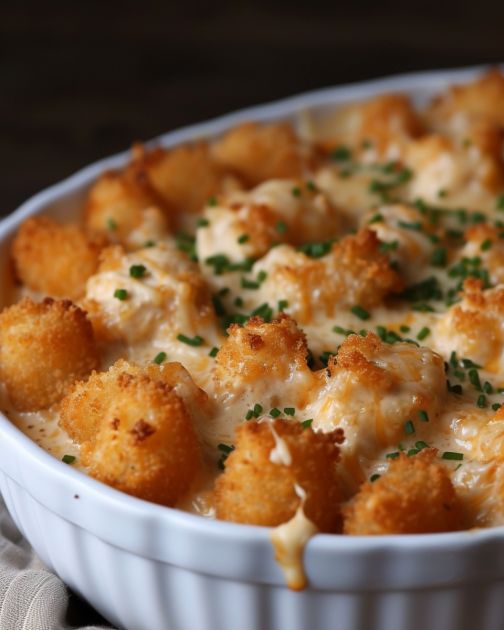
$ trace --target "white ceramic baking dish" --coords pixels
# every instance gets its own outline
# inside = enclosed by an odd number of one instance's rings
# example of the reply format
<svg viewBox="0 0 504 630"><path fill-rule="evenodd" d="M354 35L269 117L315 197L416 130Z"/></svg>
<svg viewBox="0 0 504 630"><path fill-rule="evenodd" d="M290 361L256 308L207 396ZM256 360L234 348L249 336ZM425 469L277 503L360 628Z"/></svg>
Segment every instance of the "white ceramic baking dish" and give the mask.
<svg viewBox="0 0 504 630"><path fill-rule="evenodd" d="M315 536L307 545L304 561L311 586L300 594L286 589L282 572L275 562L268 529L213 521L129 497L82 474L47 454L0 415L0 489L13 519L45 563L115 625L128 630L502 630L504 626L504 526L488 530L432 535L372 537ZM429 72L322 90L268 105L256 107L162 136L156 141L168 147L199 137L214 136L242 120L292 119L301 110L323 111L324 107L393 90L405 91L420 103L449 84L472 79L482 68ZM127 153L98 162L32 198L0 225L0 265L6 270L9 240L21 221L31 214L46 213L58 216L72 216L77 212L87 187L103 169L124 165Z"/></svg>

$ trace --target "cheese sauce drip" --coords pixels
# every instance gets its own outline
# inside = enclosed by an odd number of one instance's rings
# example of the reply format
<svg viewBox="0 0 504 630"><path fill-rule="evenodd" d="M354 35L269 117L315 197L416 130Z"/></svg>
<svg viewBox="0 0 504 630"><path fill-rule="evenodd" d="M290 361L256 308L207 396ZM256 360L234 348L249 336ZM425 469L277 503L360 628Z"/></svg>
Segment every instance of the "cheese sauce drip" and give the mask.
<svg viewBox="0 0 504 630"><path fill-rule="evenodd" d="M287 586L291 589L297 591L303 590L309 583L304 569L303 558L304 550L307 543L318 531L316 526L306 516L303 509L306 498L306 494L300 486L295 484L295 490L300 502L295 514L289 521L273 529L270 536L275 552L275 558L284 572Z"/></svg>

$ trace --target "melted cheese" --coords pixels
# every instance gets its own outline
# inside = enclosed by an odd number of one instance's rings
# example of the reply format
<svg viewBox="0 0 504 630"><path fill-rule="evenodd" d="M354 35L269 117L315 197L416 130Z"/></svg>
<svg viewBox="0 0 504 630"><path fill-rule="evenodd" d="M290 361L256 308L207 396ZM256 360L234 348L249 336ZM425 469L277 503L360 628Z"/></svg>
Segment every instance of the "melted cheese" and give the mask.
<svg viewBox="0 0 504 630"><path fill-rule="evenodd" d="M350 498L371 475L386 472L390 452L412 449L419 440L439 449L463 454L463 462L444 461L474 526L504 524L504 466L500 465L504 443L504 422L491 408L503 400L497 389L503 386L504 328L499 293L503 286L483 291L477 299L467 293L460 303L447 306L446 300L457 300L462 278L456 270L471 260L477 270L487 267L489 283L502 283L500 225L494 225L489 249L484 236L469 236L466 245L448 231L464 232L470 224L483 220L497 221L496 200L501 191L490 157L479 148L459 142L468 122L460 113L442 125L435 122L418 137L390 127L390 138L381 138L382 146L350 146L356 158L338 163L318 158L308 180L270 180L251 190L223 194L216 205L202 210L207 223L196 231L197 264L178 251L156 212L145 211L145 222L128 238L129 253L122 250L88 280L85 306L92 303L113 341L104 343L103 370L121 356L146 364L162 351L169 361L180 361L209 396L209 412L197 427L208 461L217 462L219 443L233 444L235 427L257 403L264 409L294 407L293 422L313 418L313 428L324 432L340 426L345 431L340 470L344 494ZM335 300L331 317L318 306L322 287L312 281L303 297L296 279L308 258L296 248L302 241L333 241L360 227L375 231L406 286L429 280L443 293L443 299L430 296L400 300L387 295L362 318L344 299ZM292 365L284 378L262 378L251 384L236 375L223 387L216 381L210 349L224 345L226 337L212 306L212 296L227 313L245 317L268 306L275 315L280 308L301 321L308 347L318 364L315 372ZM307 584L302 567L303 548L316 529L303 512L304 493L297 487L301 502L294 517L271 532L272 542L290 588L301 589ZM79 467L79 449L58 425L57 409L26 414L14 411L3 392L2 405L9 417L28 435L57 458L73 454ZM318 357L337 352L348 332L394 334L409 342L384 344L376 354L359 359L377 379L367 379L350 365L326 372ZM218 470L216 465L199 491L183 500L179 507L210 518L215 517L211 489ZM321 143L324 126L305 112L300 126L305 140ZM286 444L271 426L275 444L269 456L272 463L288 466L292 460ZM478 362L481 388L473 383L462 359ZM177 335L201 336L202 344L196 347L181 342ZM149 273L137 279L130 275L131 265L144 265ZM224 258L236 268L215 268L215 256ZM351 107L342 119L350 126L358 124ZM463 387L462 395L447 391L446 380ZM128 300L118 300L113 294L119 287L128 291ZM404 166L412 171L395 185L393 180ZM349 129L333 137L354 138L355 129ZM156 239L157 247L141 248L148 239ZM252 266L240 265L249 256L258 258ZM414 434L404 432L407 420L413 422ZM336 260L329 274L339 274ZM386 160L403 160L397 168ZM417 414L428 411L427 423ZM484 401L477 404L485 385Z"/></svg>

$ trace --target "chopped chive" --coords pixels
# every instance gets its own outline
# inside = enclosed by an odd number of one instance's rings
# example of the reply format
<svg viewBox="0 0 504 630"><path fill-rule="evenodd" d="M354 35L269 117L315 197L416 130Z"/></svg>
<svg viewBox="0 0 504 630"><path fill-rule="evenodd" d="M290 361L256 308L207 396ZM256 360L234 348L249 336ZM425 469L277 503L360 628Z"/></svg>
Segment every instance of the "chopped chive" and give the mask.
<svg viewBox="0 0 504 630"><path fill-rule="evenodd" d="M478 371L474 368L471 368L468 372L468 376L470 383L479 391L483 390L482 389L482 388Z"/></svg>
<svg viewBox="0 0 504 630"><path fill-rule="evenodd" d="M293 407L286 407L285 409L284 407L284 412L286 415L293 416L295 415L295 408Z"/></svg>
<svg viewBox="0 0 504 630"><path fill-rule="evenodd" d="M483 386L483 391L487 394L492 394L494 390L493 391L493 386L487 381L486 380Z"/></svg>
<svg viewBox="0 0 504 630"><path fill-rule="evenodd" d="M382 214L380 213L376 213L369 219L368 224L372 224L378 222L383 221L384 218Z"/></svg>
<svg viewBox="0 0 504 630"><path fill-rule="evenodd" d="M431 260L430 261L432 266L438 267L442 267L446 266L447 260L447 250L443 247L439 247L434 250L431 256Z"/></svg>
<svg viewBox="0 0 504 630"><path fill-rule="evenodd" d="M388 251L395 251L397 250L399 245L399 241L395 240L394 241L388 242L380 242L379 247L379 251L383 253L387 252Z"/></svg>
<svg viewBox="0 0 504 630"><path fill-rule="evenodd" d="M281 415L281 411L277 408L275 407L270 410L269 414L272 418L276 418L280 416Z"/></svg>
<svg viewBox="0 0 504 630"><path fill-rule="evenodd" d="M483 367L469 359L464 358L461 361L464 368L471 368L480 369Z"/></svg>
<svg viewBox="0 0 504 630"><path fill-rule="evenodd" d="M381 477L381 475L377 473L376 473L372 475L371 474L370 481L373 482L377 480Z"/></svg>
<svg viewBox="0 0 504 630"><path fill-rule="evenodd" d="M479 408L485 408L487 405L487 399L485 395L484 394L480 394L478 397L477 402L478 403L476 403Z"/></svg>
<svg viewBox="0 0 504 630"><path fill-rule="evenodd" d="M159 365L163 363L166 360L167 356L166 352L162 352L164 351L160 352L154 357L153 362Z"/></svg>
<svg viewBox="0 0 504 630"><path fill-rule="evenodd" d="M253 418L254 416L254 411L251 409L249 409L246 414L245 417L245 418L247 421Z"/></svg>
<svg viewBox="0 0 504 630"><path fill-rule="evenodd" d="M263 406L258 403L257 402L254 406L253 410L253 414L255 417L259 417L263 411Z"/></svg>
<svg viewBox="0 0 504 630"><path fill-rule="evenodd" d="M415 433L415 428L413 422L410 420L409 420L405 422L404 429L406 435L411 435Z"/></svg>
<svg viewBox="0 0 504 630"><path fill-rule="evenodd" d="M442 453L442 459L449 460L453 460L458 461L463 460L464 456L463 453L447 451Z"/></svg>
<svg viewBox="0 0 504 630"><path fill-rule="evenodd" d="M362 307L358 305L355 305L350 309L352 313L362 320L367 320L371 317L370 316L369 312Z"/></svg>
<svg viewBox="0 0 504 630"><path fill-rule="evenodd" d="M215 358L219 350L219 348L217 347L213 347L209 352L209 356Z"/></svg>
<svg viewBox="0 0 504 630"><path fill-rule="evenodd" d="M459 380L464 381L466 376L465 373L461 370L454 370L454 376L458 378Z"/></svg>
<svg viewBox="0 0 504 630"><path fill-rule="evenodd" d="M333 150L330 156L332 160L339 162L348 161L351 157L351 152L349 148L343 145L340 145Z"/></svg>
<svg viewBox="0 0 504 630"><path fill-rule="evenodd" d="M237 241L239 244L243 244L250 240L250 235L244 233L238 237Z"/></svg>
<svg viewBox="0 0 504 630"><path fill-rule="evenodd" d="M146 268L143 264L139 264L137 265L132 265L129 270L129 273L131 277L138 279L144 277L144 276L146 272Z"/></svg>
<svg viewBox="0 0 504 630"><path fill-rule="evenodd" d="M420 341L421 341L427 338L430 334L430 328L426 327L423 327L419 332L417 335L417 339Z"/></svg>
<svg viewBox="0 0 504 630"><path fill-rule="evenodd" d="M204 342L203 338L197 335L194 337L189 337L183 334L180 334L176 336L178 340L188 345L195 347L200 346Z"/></svg>
<svg viewBox="0 0 504 630"><path fill-rule="evenodd" d="M313 419L308 419L301 422L301 425L304 429L309 428L310 428L313 422Z"/></svg>
<svg viewBox="0 0 504 630"><path fill-rule="evenodd" d="M204 217L200 217L197 221L197 227L205 227L209 225L209 221L208 219Z"/></svg>
<svg viewBox="0 0 504 630"><path fill-rule="evenodd" d="M62 462L66 464L71 464L75 462L76 458L74 455L66 454L62 456Z"/></svg>
<svg viewBox="0 0 504 630"><path fill-rule="evenodd" d="M421 222L414 222L398 221L399 228L400 227L410 230L415 231L422 231L423 227Z"/></svg>
<svg viewBox="0 0 504 630"><path fill-rule="evenodd" d="M448 382L447 380L447 388L449 392L459 395L462 395L463 391L462 385L458 384L452 385L449 380Z"/></svg>
<svg viewBox="0 0 504 630"><path fill-rule="evenodd" d="M486 239L481 243L480 248L481 251L488 251L492 246L492 241L489 237L488 239Z"/></svg>
<svg viewBox="0 0 504 630"><path fill-rule="evenodd" d="M244 302L242 298L239 296L237 296L234 300L234 305L239 308L243 307Z"/></svg>
<svg viewBox="0 0 504 630"><path fill-rule="evenodd" d="M153 240L148 240L144 243L144 247L147 248L151 248L155 246L156 244L157 243Z"/></svg>
<svg viewBox="0 0 504 630"><path fill-rule="evenodd" d="M301 189L298 187L293 187L291 191L292 195L299 198L300 196L301 198Z"/></svg>
<svg viewBox="0 0 504 630"><path fill-rule="evenodd" d="M217 206L217 198L214 196L212 196L208 198L207 203L208 206Z"/></svg>
<svg viewBox="0 0 504 630"><path fill-rule="evenodd" d="M257 275L257 280L259 283L263 283L266 280L267 276L267 272L263 270L261 270Z"/></svg>
<svg viewBox="0 0 504 630"><path fill-rule="evenodd" d="M416 443L415 441L415 446L418 450L422 450L426 448L428 448L428 444L424 441L417 441Z"/></svg>
<svg viewBox="0 0 504 630"><path fill-rule="evenodd" d="M413 448L412 448L407 451L407 456L410 457L411 457L419 453L419 449Z"/></svg>
<svg viewBox="0 0 504 630"><path fill-rule="evenodd" d="M439 189L437 193L437 195L439 198L443 198L447 196L447 194L448 194L446 189Z"/></svg>
<svg viewBox="0 0 504 630"><path fill-rule="evenodd" d="M496 411L500 409L502 405L501 403L495 403L493 404L492 405L492 410Z"/></svg>
<svg viewBox="0 0 504 630"><path fill-rule="evenodd" d="M281 234L284 234L287 230L287 224L283 221L278 221L275 227L276 231Z"/></svg>
<svg viewBox="0 0 504 630"><path fill-rule="evenodd" d="M259 289L260 285L259 282L253 281L248 279L242 276L241 281L241 288L246 289L254 290Z"/></svg>
<svg viewBox="0 0 504 630"><path fill-rule="evenodd" d="M423 422L429 422L429 416L427 411L425 410L419 410L418 413L419 419Z"/></svg>
<svg viewBox="0 0 504 630"><path fill-rule="evenodd" d="M278 311L282 312L283 311L287 308L289 304L287 300L279 300L278 303Z"/></svg>
<svg viewBox="0 0 504 630"><path fill-rule="evenodd" d="M384 456L389 459L395 459L399 457L400 456L400 452L399 451L396 451L385 454L387 455Z"/></svg>
<svg viewBox="0 0 504 630"><path fill-rule="evenodd" d="M107 229L110 231L116 231L118 227L118 225L116 221L112 218L111 217L107 219Z"/></svg>
<svg viewBox="0 0 504 630"><path fill-rule="evenodd" d="M306 188L312 192L316 191L317 190L317 186L316 185L312 180L308 180L307 182L306 180Z"/></svg>
<svg viewBox="0 0 504 630"><path fill-rule="evenodd" d="M497 198L496 205L496 209L500 210L504 210L504 193Z"/></svg>
<svg viewBox="0 0 504 630"><path fill-rule="evenodd" d="M125 289L120 288L115 290L113 296L118 299L122 301L126 300L128 296L128 291Z"/></svg>
<svg viewBox="0 0 504 630"><path fill-rule="evenodd" d="M409 326L405 325L401 325L400 327L400 331L404 333L408 333L412 330L411 329Z"/></svg>

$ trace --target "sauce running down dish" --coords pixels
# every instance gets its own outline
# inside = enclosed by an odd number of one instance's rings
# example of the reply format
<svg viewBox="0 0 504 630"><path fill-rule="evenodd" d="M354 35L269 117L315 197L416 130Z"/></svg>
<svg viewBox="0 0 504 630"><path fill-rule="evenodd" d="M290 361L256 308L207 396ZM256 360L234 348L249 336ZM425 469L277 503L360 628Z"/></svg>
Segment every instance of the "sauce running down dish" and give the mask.
<svg viewBox="0 0 504 630"><path fill-rule="evenodd" d="M300 564L304 543L317 532L353 535L427 533L491 526L504 523L504 468L501 464L504 435L504 328L504 76L493 70L473 83L449 88L419 112L404 94L392 94L338 107L321 118L302 112L296 129L285 123L239 125L218 139L168 150L134 147L130 163L122 171L106 172L90 189L79 223L59 223L47 217L31 217L22 224L11 247L17 285L9 305L0 315L0 375L3 410L16 425L57 458L124 492L154 502L229 521L274 527L271 538L292 589L306 586Z"/></svg>

